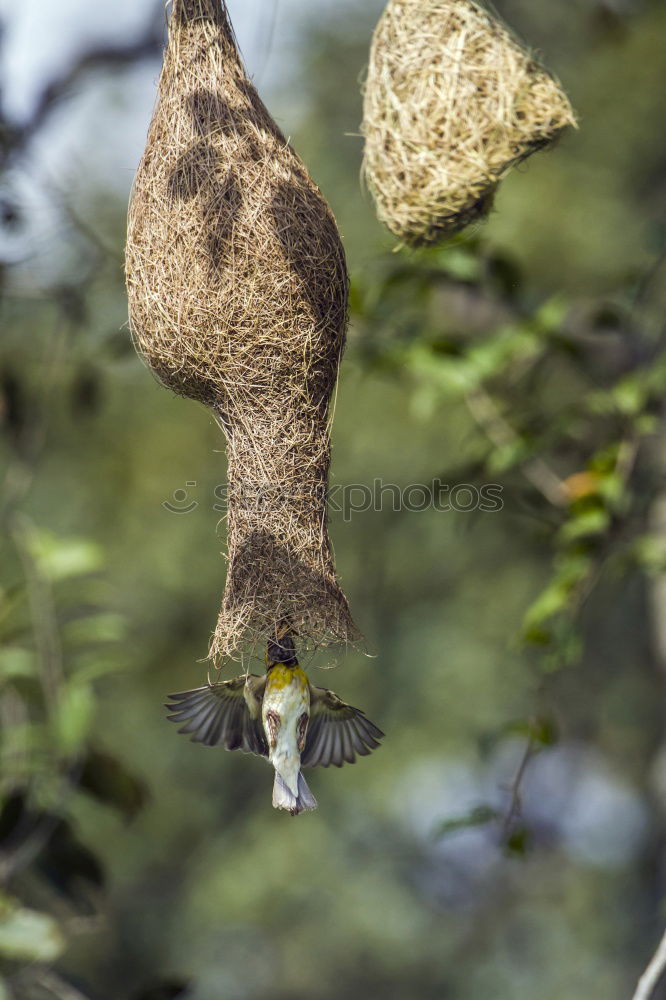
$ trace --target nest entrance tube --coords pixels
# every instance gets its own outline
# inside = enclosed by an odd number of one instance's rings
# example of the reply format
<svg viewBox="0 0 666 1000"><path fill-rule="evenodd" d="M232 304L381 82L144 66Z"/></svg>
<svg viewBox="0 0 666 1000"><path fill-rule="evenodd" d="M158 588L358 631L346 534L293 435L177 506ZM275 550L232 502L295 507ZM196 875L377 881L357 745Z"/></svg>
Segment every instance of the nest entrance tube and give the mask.
<svg viewBox="0 0 666 1000"><path fill-rule="evenodd" d="M302 647L357 640L359 636L337 580L327 528L327 484L330 460L329 409L345 339L348 282L344 253L331 211L294 150L290 147L245 74L224 4L217 0L174 0L157 104L133 189L129 212L126 268L131 327L137 348L165 386L211 406L226 435L228 456L228 571L221 612L208 655L216 660L264 642L286 620Z"/></svg>
<svg viewBox="0 0 666 1000"><path fill-rule="evenodd" d="M288 622L301 645L308 640L323 644L355 638L346 600L338 587L326 524L326 486L330 455L326 422L301 419L285 399L283 412L266 423L259 422L247 433L228 436L229 474L228 538L229 566L222 607L213 642L220 655L226 655L241 644L247 635L267 636L275 633L277 623ZM266 469L265 454L267 442L271 442L271 466Z"/></svg>
<svg viewBox="0 0 666 1000"><path fill-rule="evenodd" d="M475 0L389 0L374 32L364 90L363 133L365 137L363 173L375 201L378 217L403 243L413 246L433 245L487 214L498 184L511 167L554 140L568 126L576 124L572 107L559 84L514 37L507 27Z"/></svg>

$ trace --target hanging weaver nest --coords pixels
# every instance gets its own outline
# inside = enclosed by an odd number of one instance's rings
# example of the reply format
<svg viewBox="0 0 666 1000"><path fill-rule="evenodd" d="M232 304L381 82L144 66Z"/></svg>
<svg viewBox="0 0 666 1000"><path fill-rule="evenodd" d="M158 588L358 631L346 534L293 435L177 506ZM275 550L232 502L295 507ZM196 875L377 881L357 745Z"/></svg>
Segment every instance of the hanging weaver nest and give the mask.
<svg viewBox="0 0 666 1000"><path fill-rule="evenodd" d="M414 246L433 244L484 215L490 209L497 184L511 167L554 140L565 127L576 123L569 101L556 80L526 51L501 22L473 0L390 0L374 31L364 95L364 175L375 200L378 216L402 242Z"/></svg>
<svg viewBox="0 0 666 1000"><path fill-rule="evenodd" d="M307 646L359 638L336 576L326 520L327 483L330 459L329 405L344 344L347 313L347 274L343 250L332 213L303 165L270 116L244 71L222 0L175 0L155 111L133 189L129 212L126 270L131 325L137 348L166 387L211 406L226 434L228 449L228 570L222 606L209 654L214 661L274 635L285 622Z"/></svg>

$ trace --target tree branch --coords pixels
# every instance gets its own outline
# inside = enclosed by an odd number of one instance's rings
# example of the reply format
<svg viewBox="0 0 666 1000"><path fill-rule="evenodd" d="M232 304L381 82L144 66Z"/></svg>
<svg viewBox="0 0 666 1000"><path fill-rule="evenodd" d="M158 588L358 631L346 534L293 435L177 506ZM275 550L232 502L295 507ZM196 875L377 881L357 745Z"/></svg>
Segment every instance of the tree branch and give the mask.
<svg viewBox="0 0 666 1000"><path fill-rule="evenodd" d="M67 98L80 80L91 72L130 65L140 60L160 55L163 47L164 21L156 13L163 10L163 0L158 0L156 12L152 14L142 35L134 41L114 46L102 45L82 53L77 60L60 75L53 78L43 87L37 99L33 110L28 119L21 123L13 123L5 119L0 122L0 167L5 168L9 160L24 151L35 134L43 127L62 100Z"/></svg>
<svg viewBox="0 0 666 1000"><path fill-rule="evenodd" d="M527 740L522 757L511 785L508 789L510 796L509 806L503 819L501 829L502 837L506 838L510 833L514 821L521 816L522 806L522 783L528 766L536 751L534 738L530 735Z"/></svg>
<svg viewBox="0 0 666 1000"><path fill-rule="evenodd" d="M660 941L654 954L640 978L635 992L631 1000L650 1000L654 990L662 976L666 967L666 930Z"/></svg>
<svg viewBox="0 0 666 1000"><path fill-rule="evenodd" d="M515 446L520 444L520 437L503 416L494 400L483 388L478 387L465 397L470 414L492 443L498 447ZM560 508L567 505L570 500L565 484L542 458L537 457L520 463L520 469L524 476L544 497L552 505Z"/></svg>

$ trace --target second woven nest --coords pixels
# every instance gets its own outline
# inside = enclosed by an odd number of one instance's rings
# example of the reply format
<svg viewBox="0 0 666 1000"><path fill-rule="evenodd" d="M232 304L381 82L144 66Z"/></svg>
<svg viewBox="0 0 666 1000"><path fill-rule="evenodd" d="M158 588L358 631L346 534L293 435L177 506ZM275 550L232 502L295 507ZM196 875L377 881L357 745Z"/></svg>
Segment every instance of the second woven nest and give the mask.
<svg viewBox="0 0 666 1000"><path fill-rule="evenodd" d="M379 217L402 242L414 246L433 244L483 216L489 210L497 184L511 167L554 140L565 127L576 124L571 105L559 84L513 36L507 27L474 0L390 0L373 35L364 98L364 175L375 200Z"/></svg>

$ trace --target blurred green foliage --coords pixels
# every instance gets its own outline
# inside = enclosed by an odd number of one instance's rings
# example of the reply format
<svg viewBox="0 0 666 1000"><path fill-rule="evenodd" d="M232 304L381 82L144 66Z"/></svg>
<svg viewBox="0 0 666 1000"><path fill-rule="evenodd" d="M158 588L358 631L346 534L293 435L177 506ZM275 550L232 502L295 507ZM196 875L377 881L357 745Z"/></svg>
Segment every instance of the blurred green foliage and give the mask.
<svg viewBox="0 0 666 1000"><path fill-rule="evenodd" d="M158 387L132 353L121 269L126 199L101 188L93 171L50 197L64 246L46 262L29 240L30 205L13 189L12 130L5 127L4 219L15 240L25 227L26 256L4 260L0 365L0 891L0 992L11 998L269 1000L366 996L514 1000L628 997L662 924L666 752L663 733L664 473L666 139L662 125L664 9L658 2L562 5L507 0L498 6L559 71L582 118L580 131L505 180L489 223L435 251L397 254L360 189L359 80L379 2L361 11L348 4L304 17L301 76L271 98L283 125L294 88L308 96L305 119L285 124L337 212L352 270L351 327L334 422L333 486L420 485L428 500L419 511L386 503L375 509L331 513L338 566L368 646L339 655L334 679L322 655L307 664L315 678L365 710L389 734L381 750L355 767L312 775L319 812L295 821L270 809L270 774L263 761L191 746L164 722L163 696L205 680L204 657L223 583L224 522L214 504L225 473L220 434L206 412ZM455 486L478 491L493 484L502 509L457 509L449 503Z"/></svg>

